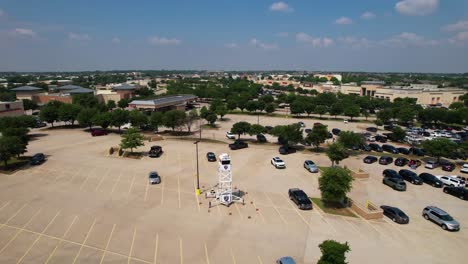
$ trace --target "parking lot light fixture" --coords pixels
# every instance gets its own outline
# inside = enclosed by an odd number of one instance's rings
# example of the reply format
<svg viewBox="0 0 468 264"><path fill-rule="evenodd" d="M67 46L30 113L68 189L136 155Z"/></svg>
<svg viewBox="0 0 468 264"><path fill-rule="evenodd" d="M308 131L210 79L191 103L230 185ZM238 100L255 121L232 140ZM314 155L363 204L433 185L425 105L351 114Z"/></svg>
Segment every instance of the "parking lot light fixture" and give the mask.
<svg viewBox="0 0 468 264"><path fill-rule="evenodd" d="M197 170L196 174L197 182L196 191L196 195L200 195L201 194L199 182L199 162L198 155L199 157L198 148L198 144L200 141L198 140L193 143L196 145L196 166Z"/></svg>

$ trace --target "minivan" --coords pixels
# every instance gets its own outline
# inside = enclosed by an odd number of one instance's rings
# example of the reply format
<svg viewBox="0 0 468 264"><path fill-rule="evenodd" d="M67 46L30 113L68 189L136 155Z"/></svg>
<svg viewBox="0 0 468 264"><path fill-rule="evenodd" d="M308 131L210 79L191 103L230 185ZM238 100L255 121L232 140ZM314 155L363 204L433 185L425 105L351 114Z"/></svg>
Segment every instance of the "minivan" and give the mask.
<svg viewBox="0 0 468 264"><path fill-rule="evenodd" d="M430 169L434 169L438 167L438 164L436 160L427 160L425 163L424 167Z"/></svg>

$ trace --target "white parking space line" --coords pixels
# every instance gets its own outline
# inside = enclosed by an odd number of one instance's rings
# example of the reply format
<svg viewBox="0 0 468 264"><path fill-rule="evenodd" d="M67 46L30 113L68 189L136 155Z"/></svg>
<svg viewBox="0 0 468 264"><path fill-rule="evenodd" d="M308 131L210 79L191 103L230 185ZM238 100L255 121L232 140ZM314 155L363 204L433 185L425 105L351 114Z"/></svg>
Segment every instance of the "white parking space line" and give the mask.
<svg viewBox="0 0 468 264"><path fill-rule="evenodd" d="M86 243L93 228L95 224L97 219L95 218L90 228L87 233L85 238L79 250L74 259L73 264L76 263L77 260L83 248L83 247Z"/></svg>
<svg viewBox="0 0 468 264"><path fill-rule="evenodd" d="M179 237L179 241L180 257L180 264L183 264L183 242L182 238Z"/></svg>
<svg viewBox="0 0 468 264"><path fill-rule="evenodd" d="M274 203L270 197L264 192L264 194L271 203L273 208L274 208L274 209L278 214L280 218L287 227L288 225L288 224L282 215L279 211L277 207L274 204Z"/></svg>
<svg viewBox="0 0 468 264"><path fill-rule="evenodd" d="M109 236L109 238L107 242L102 256L101 257L100 264L102 264L104 259L109 246L111 240L113 235L114 229L115 231L116 224L114 224L112 228L111 232Z"/></svg>
<svg viewBox="0 0 468 264"><path fill-rule="evenodd" d="M3 206L2 204L2 207L0 207L0 211L1 211L12 202L10 201L6 202Z"/></svg>
<svg viewBox="0 0 468 264"><path fill-rule="evenodd" d="M311 227L309 222L301 215L299 211L294 205L291 200L286 197L282 192L281 195L281 196L288 201L288 202L291 206L292 208L297 214L301 219L308 227L311 230L313 230L312 227Z"/></svg>
<svg viewBox="0 0 468 264"><path fill-rule="evenodd" d="M74 224L76 221L78 217L79 216L75 216L73 220L67 229L62 237L62 239L66 237ZM59 246L62 242L62 241L63 240L59 241L52 252L49 254L48 258L45 263L45 264L49 264L48 263L56 251Z"/></svg>
<svg viewBox="0 0 468 264"><path fill-rule="evenodd" d="M121 171L119 174L117 181L116 180L112 188L110 195L112 195L114 192L118 184L119 183L123 172Z"/></svg>
<svg viewBox="0 0 468 264"><path fill-rule="evenodd" d="M136 175L133 175L133 177L128 191L127 196L128 197L129 196L134 185Z"/></svg>
<svg viewBox="0 0 468 264"><path fill-rule="evenodd" d="M333 226L333 225L328 222L325 218L320 211L321 209L318 208L318 206L315 206L315 210L312 210L315 212L319 215L323 222L324 222L328 225L329 225L332 230L335 233L333 234L337 234L338 233L336 229Z"/></svg>
<svg viewBox="0 0 468 264"><path fill-rule="evenodd" d="M154 260L154 264L158 263L157 262L158 248L159 244L158 246L159 242L159 234L156 234L155 247Z"/></svg>
<svg viewBox="0 0 468 264"><path fill-rule="evenodd" d="M132 241L129 254L128 257L128 262L126 263L130 264L132 253L133 255L133 250L136 234L136 226L134 229Z"/></svg>
<svg viewBox="0 0 468 264"><path fill-rule="evenodd" d="M210 260L207 246L206 242L205 241L204 246L205 250L206 262L208 264L210 264Z"/></svg>
<svg viewBox="0 0 468 264"><path fill-rule="evenodd" d="M231 247L230 249L231 256L232 258L233 264L236 264L237 263L236 260L234 253Z"/></svg>
<svg viewBox="0 0 468 264"><path fill-rule="evenodd" d="M16 211L10 218L8 218L6 222L1 225L0 226L0 230L6 225L17 215L29 204L24 204L21 208Z"/></svg>
<svg viewBox="0 0 468 264"><path fill-rule="evenodd" d="M257 257L259 264L263 264L262 258L259 256L257 256Z"/></svg>
<svg viewBox="0 0 468 264"><path fill-rule="evenodd" d="M12 238L4 245L2 249L0 249L0 256L6 248L11 244L22 231L23 230L18 230ZM41 207L28 221L27 223L22 226L22 229L24 229L41 211L42 209Z"/></svg>

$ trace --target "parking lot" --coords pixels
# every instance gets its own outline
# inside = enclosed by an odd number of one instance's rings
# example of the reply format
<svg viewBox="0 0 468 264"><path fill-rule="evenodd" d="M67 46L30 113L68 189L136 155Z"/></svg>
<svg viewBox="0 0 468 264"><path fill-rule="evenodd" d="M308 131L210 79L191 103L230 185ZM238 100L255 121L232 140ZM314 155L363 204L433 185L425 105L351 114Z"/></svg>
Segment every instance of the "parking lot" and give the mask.
<svg viewBox="0 0 468 264"><path fill-rule="evenodd" d="M209 163L205 157L206 152L213 151L218 155L225 152L231 154L234 186L245 193L245 205L237 204L208 208L208 198L195 195L196 173L195 145L190 141L170 139L157 142L165 150L161 158L136 160L107 156L108 147L119 145L120 136L112 135L94 138L81 130L40 130L43 136L31 142L28 148L31 153L42 152L49 156L46 163L8 176L0 175L0 263L272 263L281 256L291 255L300 263L315 263L321 255L317 245L327 238L349 242L352 250L348 255L349 263L393 263L396 255L404 263L462 263L468 235L468 214L466 202L445 194L440 190L426 185L416 186L409 184L407 192L396 192L381 183L383 169L395 166L364 165L361 157L351 157L342 163L353 169L362 168L370 173L370 179L355 181L351 196L361 202L369 199L377 205L385 204L399 207L410 216L410 225L400 226L386 219L369 221L359 218L328 215L316 207L311 211L299 211L287 196L287 189L297 186L313 197L319 197L318 182L319 174L312 174L303 169L302 164L305 159L312 159L320 166L329 166L330 162L325 155L304 151L282 157L286 163L287 169L277 170L270 165L270 159L279 154L275 145L251 145L248 149L230 151L225 143L199 143L200 184L204 192L217 183L217 163ZM461 232L446 232L421 217L421 210L428 205L436 205L450 213L461 225ZM163 179L161 185L149 185L147 177L151 170L157 170ZM214 134L219 138L228 130L223 129L204 132ZM152 143L147 143L141 150L148 150ZM280 121L272 118L271 125Z"/></svg>

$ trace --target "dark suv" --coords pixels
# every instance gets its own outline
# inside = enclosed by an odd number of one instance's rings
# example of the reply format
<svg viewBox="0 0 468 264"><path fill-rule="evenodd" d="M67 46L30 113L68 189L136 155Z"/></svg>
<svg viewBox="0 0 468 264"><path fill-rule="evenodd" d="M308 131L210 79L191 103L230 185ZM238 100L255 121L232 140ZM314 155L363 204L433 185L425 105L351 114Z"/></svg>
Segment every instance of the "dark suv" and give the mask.
<svg viewBox="0 0 468 264"><path fill-rule="evenodd" d="M312 203L307 195L303 190L296 188L292 188L288 190L288 192L289 198L297 205L299 209L304 210L310 210L313 208Z"/></svg>
<svg viewBox="0 0 468 264"><path fill-rule="evenodd" d="M393 162L393 158L391 157L385 156L381 156L379 160L379 164L383 165L387 165L392 163Z"/></svg>
<svg viewBox="0 0 468 264"><path fill-rule="evenodd" d="M382 152L383 150L381 146L375 143L370 143L369 146L372 150L378 152Z"/></svg>
<svg viewBox="0 0 468 264"><path fill-rule="evenodd" d="M31 165L39 165L43 163L46 159L44 154L42 153L39 153L35 154L32 158L30 162Z"/></svg>
<svg viewBox="0 0 468 264"><path fill-rule="evenodd" d="M335 135L339 135L341 131L341 130L337 128L333 128L332 130L332 134Z"/></svg>
<svg viewBox="0 0 468 264"><path fill-rule="evenodd" d="M425 154L424 150L423 150L419 148L413 148L413 147L409 149L410 153L412 153L414 155L420 156L424 156Z"/></svg>
<svg viewBox="0 0 468 264"><path fill-rule="evenodd" d="M396 178L402 178L395 170L391 169L385 169L383 172L383 176L385 177Z"/></svg>
<svg viewBox="0 0 468 264"><path fill-rule="evenodd" d="M459 187L447 186L448 187L444 187L443 192L455 196L463 200L468 200L468 189L467 189L463 187Z"/></svg>
<svg viewBox="0 0 468 264"><path fill-rule="evenodd" d="M373 156L366 156L363 160L363 162L367 164L371 164L377 161L378 160L377 157Z"/></svg>
<svg viewBox="0 0 468 264"><path fill-rule="evenodd" d="M392 153L394 154L398 154L399 152L394 146L386 144L384 144L383 146L382 144L382 149L386 152Z"/></svg>
<svg viewBox="0 0 468 264"><path fill-rule="evenodd" d="M399 171L399 175L402 176L403 179L416 185L421 185L423 184L423 180L419 177L417 175L415 172L405 169L403 169Z"/></svg>
<svg viewBox="0 0 468 264"><path fill-rule="evenodd" d="M163 151L161 146L152 146L149 151L148 156L152 158L159 157L162 155Z"/></svg>
<svg viewBox="0 0 468 264"><path fill-rule="evenodd" d="M248 148L248 144L245 142L241 140L237 140L233 143L229 144L229 148L232 150L236 150L246 148Z"/></svg>
<svg viewBox="0 0 468 264"><path fill-rule="evenodd" d="M398 147L397 149L399 152L400 153L405 155L409 155L410 153L409 149L407 148L402 147Z"/></svg>
<svg viewBox="0 0 468 264"><path fill-rule="evenodd" d="M407 164L408 164L409 160L403 157L398 157L397 159L396 157L394 164L397 166L403 167L404 166Z"/></svg>
<svg viewBox="0 0 468 264"><path fill-rule="evenodd" d="M263 143L267 142L267 141L266 137L262 134L258 134L257 136L256 134L257 141L261 143Z"/></svg>
<svg viewBox="0 0 468 264"><path fill-rule="evenodd" d="M432 187L441 188L443 187L443 183L438 178L431 174L427 173L422 173L418 175L425 183L434 186Z"/></svg>
<svg viewBox="0 0 468 264"><path fill-rule="evenodd" d="M293 148L288 146L282 146L279 148L279 152L281 155L285 155L289 154L297 152L295 151L297 150Z"/></svg>

